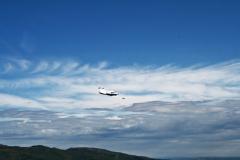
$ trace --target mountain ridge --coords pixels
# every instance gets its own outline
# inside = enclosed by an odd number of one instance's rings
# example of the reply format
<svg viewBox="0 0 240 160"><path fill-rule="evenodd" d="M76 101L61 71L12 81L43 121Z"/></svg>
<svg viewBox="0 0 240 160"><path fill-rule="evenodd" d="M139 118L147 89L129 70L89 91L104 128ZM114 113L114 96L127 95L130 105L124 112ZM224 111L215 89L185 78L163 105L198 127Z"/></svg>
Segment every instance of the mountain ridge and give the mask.
<svg viewBox="0 0 240 160"><path fill-rule="evenodd" d="M81 147L64 149L60 149L53 147L49 147L41 145L38 145L29 147L9 146L0 144L0 160L155 160L157 159L141 156L131 155L119 152L116 152L103 149L95 148Z"/></svg>

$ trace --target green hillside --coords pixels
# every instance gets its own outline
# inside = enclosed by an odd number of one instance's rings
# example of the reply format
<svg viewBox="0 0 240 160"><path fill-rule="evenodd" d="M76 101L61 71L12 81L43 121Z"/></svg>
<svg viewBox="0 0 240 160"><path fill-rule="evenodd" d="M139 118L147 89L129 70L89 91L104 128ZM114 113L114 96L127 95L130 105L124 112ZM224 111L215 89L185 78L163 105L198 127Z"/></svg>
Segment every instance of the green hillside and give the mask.
<svg viewBox="0 0 240 160"><path fill-rule="evenodd" d="M108 151L103 149L91 148L72 148L65 150L63 150L55 148L51 148L43 146L21 147L13 147L2 145L0 145L0 160L154 160L150 158L137 156L129 155L121 153Z"/></svg>

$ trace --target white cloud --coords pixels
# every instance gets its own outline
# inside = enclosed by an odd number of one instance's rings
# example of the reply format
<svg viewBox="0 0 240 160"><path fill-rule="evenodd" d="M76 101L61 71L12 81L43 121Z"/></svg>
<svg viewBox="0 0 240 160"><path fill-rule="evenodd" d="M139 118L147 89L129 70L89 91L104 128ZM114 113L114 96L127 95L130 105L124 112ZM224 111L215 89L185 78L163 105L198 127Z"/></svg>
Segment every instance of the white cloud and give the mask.
<svg viewBox="0 0 240 160"><path fill-rule="evenodd" d="M112 116L110 117L106 117L105 119L109 120L118 121L124 119L118 116Z"/></svg>
<svg viewBox="0 0 240 160"><path fill-rule="evenodd" d="M10 58L11 59L7 59L10 61L16 65L16 66L20 67L20 69L24 71L28 69L30 67L31 63L29 60L24 59L20 59Z"/></svg>
<svg viewBox="0 0 240 160"><path fill-rule="evenodd" d="M19 60L18 63L20 67L24 70L27 70L29 67L31 63L30 62L30 61L23 59L21 60Z"/></svg>
<svg viewBox="0 0 240 160"><path fill-rule="evenodd" d="M41 62L40 62L32 72L32 73L36 73L40 72L45 71L47 70L49 65L48 62L44 61L43 61Z"/></svg>
<svg viewBox="0 0 240 160"><path fill-rule="evenodd" d="M16 88L20 93L23 89L23 94L19 93L18 96L23 96L27 92L33 92L34 94L29 96L30 99L36 99L41 105L51 109L60 108L70 108L109 107L126 106L135 103L150 101L198 101L212 99L240 99L240 62L234 61L208 66L192 66L184 68L168 65L159 67L139 66L121 67L115 68L107 67L107 62L101 62L95 67L88 64L81 65L77 62L72 60L67 62L61 61L43 61L28 69L31 72L24 77L17 78L10 80L1 78L0 81L1 82L0 89L8 91ZM99 95L96 90L99 86L120 91L119 97L110 97ZM22 72L23 76L26 73ZM122 99L123 96L127 99Z"/></svg>
<svg viewBox="0 0 240 160"><path fill-rule="evenodd" d="M65 73L69 74L70 73L71 75L71 72L76 70L76 69L79 65L79 63L73 61L71 62L67 62L63 67L63 73Z"/></svg>
<svg viewBox="0 0 240 160"><path fill-rule="evenodd" d="M9 107L7 106L20 107L37 108L41 109L45 109L45 107L41 105L41 104L34 100L30 99L17 96L13 95L0 93L0 97L1 101L0 102L0 106L4 106Z"/></svg>
<svg viewBox="0 0 240 160"><path fill-rule="evenodd" d="M109 64L105 61L103 61L99 63L98 66L99 69L103 69L107 67L108 65Z"/></svg>
<svg viewBox="0 0 240 160"><path fill-rule="evenodd" d="M4 65L4 73L7 73L13 70L14 70L14 66L10 63L8 63Z"/></svg>
<svg viewBox="0 0 240 160"><path fill-rule="evenodd" d="M56 70L60 68L61 67L61 63L56 61L54 62L53 63L51 69L49 71L51 72Z"/></svg>

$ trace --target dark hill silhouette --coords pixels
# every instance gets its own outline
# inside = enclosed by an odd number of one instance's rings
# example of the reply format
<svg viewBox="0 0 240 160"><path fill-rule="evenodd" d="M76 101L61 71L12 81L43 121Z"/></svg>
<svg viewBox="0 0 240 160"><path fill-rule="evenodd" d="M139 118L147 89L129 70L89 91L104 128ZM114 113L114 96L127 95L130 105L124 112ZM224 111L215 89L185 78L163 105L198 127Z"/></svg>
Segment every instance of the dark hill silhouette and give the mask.
<svg viewBox="0 0 240 160"><path fill-rule="evenodd" d="M94 148L71 148L64 150L56 148L50 148L45 146L37 145L39 146L25 147L20 147L12 146L14 147L4 145L0 145L0 160L155 160L151 158L125 154L124 153L114 152L102 149Z"/></svg>

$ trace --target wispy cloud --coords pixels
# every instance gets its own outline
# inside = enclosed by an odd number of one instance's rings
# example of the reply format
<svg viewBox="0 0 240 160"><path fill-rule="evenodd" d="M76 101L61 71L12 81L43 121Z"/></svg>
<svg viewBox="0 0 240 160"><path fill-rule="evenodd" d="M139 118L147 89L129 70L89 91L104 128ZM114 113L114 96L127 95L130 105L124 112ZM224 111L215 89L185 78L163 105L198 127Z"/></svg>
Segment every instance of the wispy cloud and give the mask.
<svg viewBox="0 0 240 160"><path fill-rule="evenodd" d="M63 74L69 74L70 72L70 74L74 71L76 70L79 65L79 63L74 61L72 61L67 63L66 63L64 67L62 69Z"/></svg>
<svg viewBox="0 0 240 160"><path fill-rule="evenodd" d="M111 67L106 61L95 64L86 64L71 60L64 61L57 60L51 61L45 60L37 62L26 60L10 60L2 62L0 84L0 119L2 127L0 134L3 143L16 145L17 144L29 145L40 144L65 147L82 145L112 149L133 154L142 154L152 156L167 156L171 155L182 156L196 156L203 155L214 156L217 152L219 156L229 155L239 155L239 131L240 75L240 62L236 60L207 66L201 65L182 68L177 66L167 65L157 67L147 66L133 66ZM98 86L116 90L121 94L116 97L110 97L97 94ZM209 151L212 146L218 151L214 153ZM15 107L22 110L12 109L7 109Z"/></svg>
<svg viewBox="0 0 240 160"><path fill-rule="evenodd" d="M109 66L107 62L101 62L96 65L82 64L74 60L68 61L48 61L32 62L28 60L19 60L18 63L22 69L18 70L11 66L16 65L11 61L7 62L9 71L4 73L8 75L19 73L14 78L8 79L8 77L1 78L0 92L7 93L15 96L22 97L26 96L30 99L34 99L44 107L52 109L57 103L59 108L105 107L127 106L133 103L161 100L162 101L197 101L213 99L240 99L240 62L236 60L207 66L191 66L183 68L178 66L168 65L156 67L146 66L125 66L114 68ZM104 86L105 88L114 89L120 92L119 97L110 97L98 95L97 90L98 86ZM127 97L123 101L122 97ZM32 95L26 93L33 93Z"/></svg>
<svg viewBox="0 0 240 160"><path fill-rule="evenodd" d="M1 73L6 74L8 74L9 70L10 71L14 72L15 71L19 72L28 70L31 64L32 63L28 60L24 59L8 58L3 58L5 59L1 59L1 63L3 64L4 68L4 70L2 71L0 71L0 75Z"/></svg>
<svg viewBox="0 0 240 160"><path fill-rule="evenodd" d="M14 69L14 67L11 63L7 63L5 64L4 65L4 73L7 73Z"/></svg>
<svg viewBox="0 0 240 160"><path fill-rule="evenodd" d="M45 71L47 70L49 65L48 62L44 61L43 61L39 63L32 72L32 73L36 73L40 72Z"/></svg>
<svg viewBox="0 0 240 160"><path fill-rule="evenodd" d="M35 101L31 99L21 97L13 95L0 93L0 97L1 101L0 105L2 106L9 107L23 107L32 108L45 109L41 104L36 101Z"/></svg>
<svg viewBox="0 0 240 160"><path fill-rule="evenodd" d="M16 61L18 63L22 70L27 70L29 67L31 63L30 61L24 59L21 59Z"/></svg>

